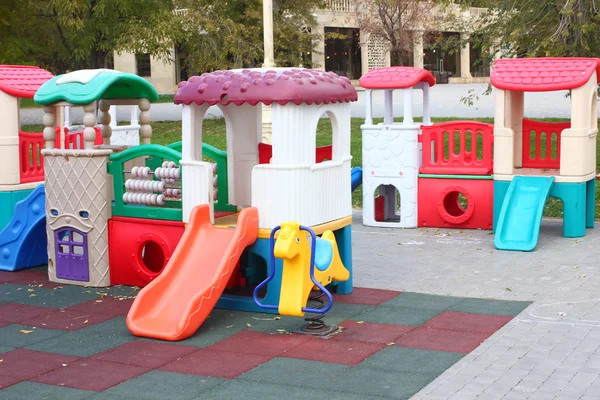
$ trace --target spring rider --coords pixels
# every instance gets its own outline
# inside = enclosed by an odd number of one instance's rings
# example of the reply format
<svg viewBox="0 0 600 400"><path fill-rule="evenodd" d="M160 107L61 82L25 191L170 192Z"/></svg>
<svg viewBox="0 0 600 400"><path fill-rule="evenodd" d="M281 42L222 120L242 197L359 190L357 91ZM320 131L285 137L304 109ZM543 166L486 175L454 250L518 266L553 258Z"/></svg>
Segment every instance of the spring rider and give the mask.
<svg viewBox="0 0 600 400"><path fill-rule="evenodd" d="M339 330L338 326L328 326L321 320L327 311L331 309L333 302L332 294L324 287L334 281L345 281L349 279L349 272L342 263L334 233L328 230L324 232L321 238L317 237L311 229L294 221L283 223L272 230L270 237L271 258L270 267L270 273L266 280L257 286L254 291L254 300L259 307L267 309L276 309L280 315L302 317L307 313L316 313L316 317L306 318L308 324L294 332L318 336L327 336ZM257 293L275 277L275 258L283 259L283 265L279 305L266 305L261 303ZM320 303L320 308L306 308L309 300ZM312 290L319 290L321 293L311 297ZM324 296L328 298L327 304L320 298ZM275 241L275 235L279 233ZM311 241L307 240L310 235Z"/></svg>

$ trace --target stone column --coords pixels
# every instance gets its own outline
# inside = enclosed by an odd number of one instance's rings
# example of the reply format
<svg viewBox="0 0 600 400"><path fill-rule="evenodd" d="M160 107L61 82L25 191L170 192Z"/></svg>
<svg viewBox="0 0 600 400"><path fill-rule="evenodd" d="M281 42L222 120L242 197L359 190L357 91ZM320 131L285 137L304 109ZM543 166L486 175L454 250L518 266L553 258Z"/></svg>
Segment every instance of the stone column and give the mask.
<svg viewBox="0 0 600 400"><path fill-rule="evenodd" d="M470 63L470 50L469 35L465 33L461 33L461 43L460 58L461 74L461 78L472 78L471 72Z"/></svg>
<svg viewBox="0 0 600 400"><path fill-rule="evenodd" d="M424 64L424 55L423 40L424 32L419 30L413 32L413 66L419 68L423 68Z"/></svg>
<svg viewBox="0 0 600 400"><path fill-rule="evenodd" d="M268 68L275 66L274 55L273 32L273 21L272 0L263 0L263 18L264 54L264 62L263 67Z"/></svg>
<svg viewBox="0 0 600 400"><path fill-rule="evenodd" d="M311 57L313 68L318 69L325 70L325 29L324 25L319 24L315 29L318 39L314 42Z"/></svg>

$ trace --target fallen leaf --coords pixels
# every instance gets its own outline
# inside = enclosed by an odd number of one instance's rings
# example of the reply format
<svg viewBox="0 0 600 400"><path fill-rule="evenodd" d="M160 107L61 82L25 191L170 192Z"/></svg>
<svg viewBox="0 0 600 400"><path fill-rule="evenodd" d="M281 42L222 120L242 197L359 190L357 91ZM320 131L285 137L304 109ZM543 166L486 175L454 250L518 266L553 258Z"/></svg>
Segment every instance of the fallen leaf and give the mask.
<svg viewBox="0 0 600 400"><path fill-rule="evenodd" d="M476 248L476 250L481 250L481 248Z"/></svg>
<svg viewBox="0 0 600 400"><path fill-rule="evenodd" d="M69 364L62 364L63 367L65 367Z"/></svg>
<svg viewBox="0 0 600 400"><path fill-rule="evenodd" d="M379 253L376 254L379 256L383 256L383 254Z"/></svg>
<svg viewBox="0 0 600 400"><path fill-rule="evenodd" d="M20 332L18 333L25 334L29 334L33 332L32 330L27 330L23 329L18 331Z"/></svg>
<svg viewBox="0 0 600 400"><path fill-rule="evenodd" d="M17 288L17 291L21 291L23 289L21 288Z"/></svg>
<svg viewBox="0 0 600 400"><path fill-rule="evenodd" d="M277 329L276 332L281 333L285 333L288 332L284 329Z"/></svg>
<svg viewBox="0 0 600 400"><path fill-rule="evenodd" d="M581 278L585 278L587 276L584 274L582 274L577 277Z"/></svg>
<svg viewBox="0 0 600 400"><path fill-rule="evenodd" d="M81 293L91 294L91 291L87 290L88 291L84 291Z"/></svg>
<svg viewBox="0 0 600 400"><path fill-rule="evenodd" d="M3 359L0 359L0 363L3 362Z"/></svg>
<svg viewBox="0 0 600 400"><path fill-rule="evenodd" d="M104 301L102 300L97 300L94 302L98 303L102 303Z"/></svg>
<svg viewBox="0 0 600 400"><path fill-rule="evenodd" d="M357 321L356 324L364 324L364 321Z"/></svg>
<svg viewBox="0 0 600 400"><path fill-rule="evenodd" d="M578 269L580 267L576 266L571 267L574 269Z"/></svg>
<svg viewBox="0 0 600 400"><path fill-rule="evenodd" d="M235 325L228 325L230 326L226 326L226 328L231 328Z"/></svg>
<svg viewBox="0 0 600 400"><path fill-rule="evenodd" d="M36 294L30 294L29 297L36 297Z"/></svg>
<svg viewBox="0 0 600 400"><path fill-rule="evenodd" d="M82 323L86 324L90 321L86 320Z"/></svg>
<svg viewBox="0 0 600 400"><path fill-rule="evenodd" d="M282 318L280 317L276 316L278 317L274 317L273 320L279 320Z"/></svg>
<svg viewBox="0 0 600 400"><path fill-rule="evenodd" d="M34 289L28 289L28 292L34 292Z"/></svg>
<svg viewBox="0 0 600 400"><path fill-rule="evenodd" d="M247 327L250 328L252 325L249 323L247 323Z"/></svg>
<svg viewBox="0 0 600 400"><path fill-rule="evenodd" d="M387 346L391 346L395 344L394 342L391 342L387 343Z"/></svg>
<svg viewBox="0 0 600 400"><path fill-rule="evenodd" d="M512 291L511 288L508 287L504 289L507 291Z"/></svg>

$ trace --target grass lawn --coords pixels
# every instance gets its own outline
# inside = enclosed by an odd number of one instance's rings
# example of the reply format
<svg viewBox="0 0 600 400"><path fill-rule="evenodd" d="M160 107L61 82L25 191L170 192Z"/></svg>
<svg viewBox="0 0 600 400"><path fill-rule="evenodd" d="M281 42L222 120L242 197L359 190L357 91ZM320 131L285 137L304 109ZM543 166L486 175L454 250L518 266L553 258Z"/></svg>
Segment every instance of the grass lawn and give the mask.
<svg viewBox="0 0 600 400"><path fill-rule="evenodd" d="M181 121L176 121L163 122L153 122L153 143L167 145L181 140ZM220 149L226 149L225 119L206 119L203 124L203 141ZM360 127L364 120L360 118L353 118L351 128L352 138L351 142L352 166L362 166L362 136ZM317 146L331 145L331 125L328 119L322 119L317 128ZM562 201L551 197L547 202L544 216L553 217L563 217ZM362 207L362 186L353 193L353 205L358 208ZM39 132L44 128L40 125L22 126L23 131ZM600 218L600 191L598 186L596 192L596 218ZM433 122L440 122L454 120L460 120L460 118L434 118ZM482 118L474 120L493 124L493 118ZM547 118L542 121L549 122L557 122L561 119ZM600 147L597 146L597 160L600 161ZM375 119L375 123L383 121Z"/></svg>

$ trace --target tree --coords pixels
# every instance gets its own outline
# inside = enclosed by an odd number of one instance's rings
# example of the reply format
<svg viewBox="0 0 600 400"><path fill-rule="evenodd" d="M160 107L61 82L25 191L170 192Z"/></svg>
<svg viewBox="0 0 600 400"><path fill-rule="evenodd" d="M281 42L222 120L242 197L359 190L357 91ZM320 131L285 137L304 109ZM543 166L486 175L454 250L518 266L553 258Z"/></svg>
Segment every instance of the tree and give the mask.
<svg viewBox="0 0 600 400"><path fill-rule="evenodd" d="M186 53L186 62L192 71L201 72L222 69L261 66L264 57L263 48L262 0L180 0L178 6L188 11L181 18L186 33L180 44ZM274 13L273 17L274 27L275 61L278 66L310 66L310 54L315 36L309 30L315 23L314 10L321 5L321 0L275 0L273 6Z"/></svg>
<svg viewBox="0 0 600 400"><path fill-rule="evenodd" d="M4 0L0 15L0 37L3 48L7 42L9 50L2 49L2 61L13 63L24 61L44 66L58 73L68 69L105 68L110 66L114 52L128 51L136 53L147 53L160 57L169 57L172 46L172 39L177 38L180 33L172 11L174 7L172 0Z"/></svg>
<svg viewBox="0 0 600 400"><path fill-rule="evenodd" d="M359 23L361 32L382 37L389 45L392 65L407 65L410 55L413 48L413 42L415 31L424 32L431 30L434 2L427 0L361 0L358 4Z"/></svg>

